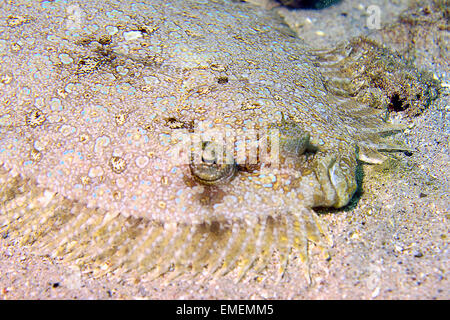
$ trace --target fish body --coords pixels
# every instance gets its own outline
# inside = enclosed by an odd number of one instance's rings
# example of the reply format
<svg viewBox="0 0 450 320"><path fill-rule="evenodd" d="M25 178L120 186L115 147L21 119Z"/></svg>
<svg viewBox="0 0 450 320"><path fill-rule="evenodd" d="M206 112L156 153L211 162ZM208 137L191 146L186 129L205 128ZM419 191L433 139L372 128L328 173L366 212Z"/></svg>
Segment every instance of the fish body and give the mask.
<svg viewBox="0 0 450 320"><path fill-rule="evenodd" d="M3 4L0 45L2 105L0 115L0 144L2 221L4 233L18 236L23 243L33 243L40 251L75 259L81 262L107 262L111 268L125 267L159 275L168 271L225 273L237 267L241 277L251 268L264 267L275 252L283 271L293 250L307 263L309 242L313 242L323 248L328 246L327 238L313 207L344 207L357 189L356 170L358 157L375 163L387 145L382 135L396 129L383 120L380 111L353 97L339 93L339 87L329 75L341 72L340 61L353 66L360 61L345 49L328 53L314 51L280 22L278 16L259 8L230 1L158 1L144 2L114 1L79 4L61 1Z"/></svg>

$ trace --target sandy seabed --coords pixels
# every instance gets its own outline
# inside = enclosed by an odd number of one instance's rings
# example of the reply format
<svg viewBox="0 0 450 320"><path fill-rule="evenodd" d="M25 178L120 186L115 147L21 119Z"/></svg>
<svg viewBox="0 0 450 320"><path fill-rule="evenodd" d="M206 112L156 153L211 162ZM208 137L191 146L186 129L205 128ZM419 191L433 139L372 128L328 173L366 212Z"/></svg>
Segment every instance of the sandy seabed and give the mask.
<svg viewBox="0 0 450 320"><path fill-rule="evenodd" d="M279 12L306 42L326 47L361 33L369 33L374 39L383 40L387 46L400 51L413 47L417 67L432 71L442 82L443 89L439 98L421 115L412 119L401 119L402 115L394 115L409 126L404 135L409 145L418 150L410 156L396 155L396 159L379 166L364 166L363 192L354 207L322 215L334 243L331 249L331 259L326 261L319 250L311 249L311 286L305 281L304 272L299 272L295 259L280 282L277 278L276 266L272 266L261 276L251 275L238 284L231 280L233 275L206 281L179 279L167 282L164 277L154 280L131 277L127 279L112 275L95 278L89 274L82 273L78 267L65 264L55 259L32 255L27 247L14 247L12 239L0 239L0 299L207 299L450 299L450 284L448 278L449 254L448 250L449 216L449 173L448 85L449 81L448 24L443 30L438 22L412 26L399 20L402 12L421 12L425 17L437 13L432 1L424 1L415 5L406 0L396 1L373 0L347 1L321 11L291 10L274 6L271 1L257 0ZM376 4L381 10L381 26L396 25L387 31L367 29L368 7ZM415 33L420 34L420 39L415 39Z"/></svg>

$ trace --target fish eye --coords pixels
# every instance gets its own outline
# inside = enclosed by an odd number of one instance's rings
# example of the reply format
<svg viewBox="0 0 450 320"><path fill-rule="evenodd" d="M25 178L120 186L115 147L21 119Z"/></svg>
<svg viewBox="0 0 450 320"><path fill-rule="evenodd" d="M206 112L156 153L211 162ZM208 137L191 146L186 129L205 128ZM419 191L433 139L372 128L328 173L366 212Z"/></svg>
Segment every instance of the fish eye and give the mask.
<svg viewBox="0 0 450 320"><path fill-rule="evenodd" d="M190 167L191 173L196 180L205 185L212 185L223 184L232 180L237 172L237 166L232 156L227 154L223 156L223 149L216 143L209 141L201 143L201 149L199 154L192 154L190 161Z"/></svg>
<svg viewBox="0 0 450 320"><path fill-rule="evenodd" d="M312 152L317 151L317 147L311 145L310 140L310 134L302 129L298 124L292 121L288 120L286 121L283 116L282 123L272 124L272 128L278 129L279 133L279 140L281 152L285 156L297 158L307 151L311 151Z"/></svg>

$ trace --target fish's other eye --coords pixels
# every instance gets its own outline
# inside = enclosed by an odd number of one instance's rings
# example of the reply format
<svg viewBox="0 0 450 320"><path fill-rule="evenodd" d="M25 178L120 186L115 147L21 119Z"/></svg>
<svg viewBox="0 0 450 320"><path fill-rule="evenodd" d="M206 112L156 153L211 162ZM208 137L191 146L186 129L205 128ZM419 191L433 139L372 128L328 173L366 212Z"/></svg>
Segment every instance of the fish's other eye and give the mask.
<svg viewBox="0 0 450 320"><path fill-rule="evenodd" d="M310 134L302 129L297 123L291 121L287 121L283 119L281 124L273 124L272 128L278 129L279 135L279 140L281 152L284 156L292 157L296 158L308 151L313 152L317 151L317 147L313 146L310 142Z"/></svg>
<svg viewBox="0 0 450 320"><path fill-rule="evenodd" d="M210 141L202 142L200 153L191 155L190 164L190 170L195 179L201 183L207 185L212 185L223 184L232 180L237 172L237 166L232 156L233 155L223 154L223 149L217 144Z"/></svg>

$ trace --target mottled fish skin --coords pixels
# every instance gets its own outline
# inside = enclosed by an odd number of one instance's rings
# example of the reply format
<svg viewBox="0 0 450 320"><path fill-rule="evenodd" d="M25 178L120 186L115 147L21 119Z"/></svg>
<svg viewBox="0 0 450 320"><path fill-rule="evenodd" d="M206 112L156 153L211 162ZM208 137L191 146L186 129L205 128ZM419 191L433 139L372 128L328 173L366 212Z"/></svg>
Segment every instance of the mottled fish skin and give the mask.
<svg viewBox="0 0 450 320"><path fill-rule="evenodd" d="M310 240L326 248L326 238L312 207L341 207L347 204L356 189L357 145L374 151L381 140L378 135L391 129L374 110L348 98L339 97L327 90L315 56L276 16L259 8L229 1L118 1L77 3L68 1L16 1L13 5L3 3L0 13L0 73L1 77L0 142L2 222L4 233L20 236L25 243L38 241L39 250L87 261L105 261L114 268L119 266L146 271L155 268L160 275L173 267L180 272L223 269L225 273L238 264L242 274L259 262L262 267L274 251L278 252L283 270L294 247L303 261L307 261L307 245ZM189 163L178 163L176 132L190 133L203 127L242 134L251 129L263 130L277 129L281 136L280 166L262 163L250 168L238 163L234 176L220 184L206 185L194 177Z"/></svg>

